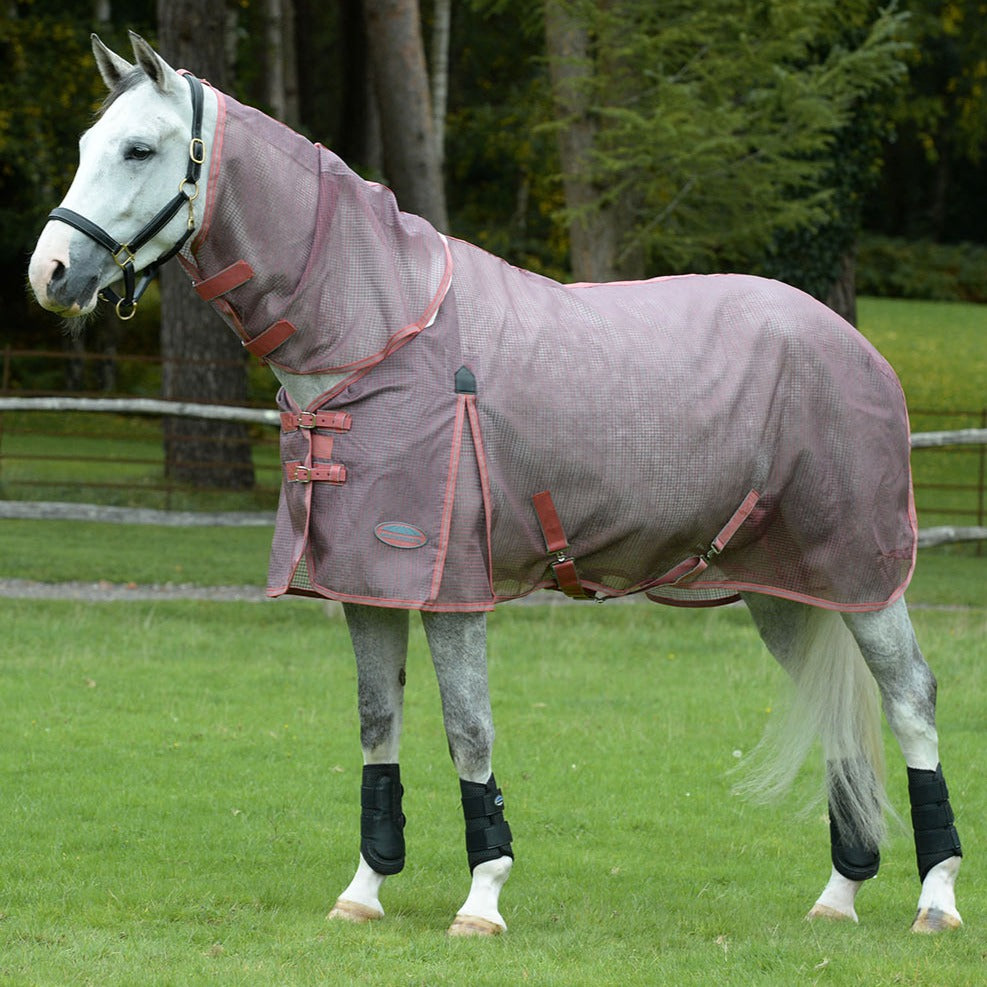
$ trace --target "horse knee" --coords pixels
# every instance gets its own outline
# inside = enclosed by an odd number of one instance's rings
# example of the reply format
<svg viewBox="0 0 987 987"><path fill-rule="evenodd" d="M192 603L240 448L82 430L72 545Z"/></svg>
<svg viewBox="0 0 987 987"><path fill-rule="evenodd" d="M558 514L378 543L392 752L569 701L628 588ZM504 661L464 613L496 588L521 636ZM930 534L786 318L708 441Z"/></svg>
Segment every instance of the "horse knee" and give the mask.
<svg viewBox="0 0 987 987"><path fill-rule="evenodd" d="M479 718L447 724L447 738L451 757L460 777L468 777L485 776L489 774L495 733L492 722Z"/></svg>
<svg viewBox="0 0 987 987"><path fill-rule="evenodd" d="M381 749L390 743L394 737L396 716L393 712L381 709L369 704L365 706L361 704L360 711L360 730L361 746L364 751L372 752Z"/></svg>

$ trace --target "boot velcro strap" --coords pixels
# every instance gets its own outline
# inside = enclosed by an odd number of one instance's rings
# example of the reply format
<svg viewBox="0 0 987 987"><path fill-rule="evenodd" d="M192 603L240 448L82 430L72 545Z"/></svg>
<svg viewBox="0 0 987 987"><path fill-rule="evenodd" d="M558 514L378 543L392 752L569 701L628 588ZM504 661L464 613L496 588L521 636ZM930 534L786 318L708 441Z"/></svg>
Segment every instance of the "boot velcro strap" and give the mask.
<svg viewBox="0 0 987 987"><path fill-rule="evenodd" d="M464 816L467 820L492 816L502 813L504 808L504 801L500 788L493 791L487 791L482 794L462 797L462 801Z"/></svg>
<svg viewBox="0 0 987 987"><path fill-rule="evenodd" d="M492 824L475 829L466 829L466 847L469 854L480 853L496 849L505 848L505 855L510 855L510 845L512 841L512 835L509 824L502 819Z"/></svg>
<svg viewBox="0 0 987 987"><path fill-rule="evenodd" d="M948 789L944 779L940 773L924 772L910 772L909 783L909 792L910 800L913 806L936 804L948 801L949 797ZM921 775L931 775L931 777L921 777Z"/></svg>
<svg viewBox="0 0 987 987"><path fill-rule="evenodd" d="M913 827L916 831L936 830L951 826L954 822L954 814L948 801L944 803L924 804L915 806L911 811Z"/></svg>

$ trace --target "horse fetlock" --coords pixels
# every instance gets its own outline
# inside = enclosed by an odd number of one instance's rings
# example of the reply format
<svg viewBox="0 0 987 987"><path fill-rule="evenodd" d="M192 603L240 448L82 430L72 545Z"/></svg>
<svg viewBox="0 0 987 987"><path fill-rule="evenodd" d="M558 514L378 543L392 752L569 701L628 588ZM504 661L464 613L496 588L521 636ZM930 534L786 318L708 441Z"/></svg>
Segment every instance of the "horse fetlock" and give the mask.
<svg viewBox="0 0 987 987"><path fill-rule="evenodd" d="M828 883L807 916L808 920L824 919L834 921L851 921L855 923L859 921L854 905L856 896L863 882L845 876L834 866Z"/></svg>
<svg viewBox="0 0 987 987"><path fill-rule="evenodd" d="M499 895L510 873L514 859L506 855L478 864L473 871L471 887L468 897L458 912L448 934L454 936L474 936L495 935L506 930L506 924L499 910Z"/></svg>
<svg viewBox="0 0 987 987"><path fill-rule="evenodd" d="M932 933L958 928L963 924L956 907L955 894L955 885L962 860L956 855L935 865L925 876L918 904L917 916L912 926L913 932Z"/></svg>
<svg viewBox="0 0 987 987"><path fill-rule="evenodd" d="M405 844L404 835L405 817L401 810L403 788L400 782L400 769L398 764L364 765L361 789L361 855L374 871L383 875L396 874L403 869L405 861Z"/></svg>

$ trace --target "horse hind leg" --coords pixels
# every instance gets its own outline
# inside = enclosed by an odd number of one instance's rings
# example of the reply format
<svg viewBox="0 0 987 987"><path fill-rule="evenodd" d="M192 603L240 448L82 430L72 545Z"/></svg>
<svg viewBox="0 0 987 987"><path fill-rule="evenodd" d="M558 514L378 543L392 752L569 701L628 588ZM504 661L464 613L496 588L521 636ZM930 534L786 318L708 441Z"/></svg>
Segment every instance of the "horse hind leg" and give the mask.
<svg viewBox="0 0 987 987"><path fill-rule="evenodd" d="M900 746L906 762L917 863L922 887L912 931L924 933L937 932L959 927L962 923L955 901L955 885L962 854L940 761L935 716L937 682L921 653L903 599L884 610L872 613L848 614L843 616L880 688L886 718Z"/></svg>
<svg viewBox="0 0 987 987"><path fill-rule="evenodd" d="M466 833L467 857L471 872L470 892L448 931L452 936L486 936L499 934L507 929L499 909L499 896L513 865L512 835L504 816L503 798L492 773L492 752L494 729L489 697L486 661L486 621L483 613L440 614L423 612L422 617L439 685L445 727L451 756L459 777Z"/></svg>
<svg viewBox="0 0 987 987"><path fill-rule="evenodd" d="M399 756L409 619L408 612L347 604L345 610L357 663L359 714L364 764L361 787L361 839L359 863L353 879L337 900L329 915L330 919L364 922L383 917L384 912L379 896L386 877L403 870L405 853Z"/></svg>
<svg viewBox="0 0 987 987"><path fill-rule="evenodd" d="M791 676L795 685L795 703L781 726L768 737L755 760L754 776L740 788L758 797L773 798L786 791L817 735L821 740L826 760L830 815L831 876L807 917L858 921L854 900L864 881L876 875L880 860L878 849L883 833L883 763L880 730L880 713L874 681L861 658L859 650L837 614L795 602L764 596L744 597L757 627L768 649Z"/></svg>

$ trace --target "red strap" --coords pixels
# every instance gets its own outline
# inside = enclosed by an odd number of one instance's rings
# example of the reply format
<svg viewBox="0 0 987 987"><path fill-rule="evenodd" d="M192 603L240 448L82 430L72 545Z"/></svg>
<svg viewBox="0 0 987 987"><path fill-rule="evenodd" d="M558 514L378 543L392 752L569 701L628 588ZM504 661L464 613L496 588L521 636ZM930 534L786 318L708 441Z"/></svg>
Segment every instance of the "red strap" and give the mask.
<svg viewBox="0 0 987 987"><path fill-rule="evenodd" d="M752 489L728 521L712 541L712 549L709 555L719 554L751 513L760 498L760 493Z"/></svg>
<svg viewBox="0 0 987 987"><path fill-rule="evenodd" d="M533 495L532 499L546 543L546 550L551 553L561 552L569 545L550 492L546 490Z"/></svg>
<svg viewBox="0 0 987 987"><path fill-rule="evenodd" d="M566 559L552 565L553 573L560 588L569 598L584 599L587 595L581 584L574 560Z"/></svg>
<svg viewBox="0 0 987 987"><path fill-rule="evenodd" d="M244 347L255 356L263 358L283 343L297 331L295 326L287 320L281 320L276 322L262 332L256 337L243 343Z"/></svg>
<svg viewBox="0 0 987 987"><path fill-rule="evenodd" d="M308 483L313 482L326 482L338 485L346 482L347 475L346 468L343 464L335 463L306 465L298 461L291 461L284 464L286 482Z"/></svg>
<svg viewBox="0 0 987 987"><path fill-rule="evenodd" d="M298 413L286 412L280 412L281 430L287 432L294 431L301 428L310 429L317 428L340 432L349 431L352 424L352 416L346 412L337 411L333 412L302 412Z"/></svg>
<svg viewBox="0 0 987 987"><path fill-rule="evenodd" d="M208 278L194 284L195 290L203 300L208 302L249 281L255 274L247 262L240 260Z"/></svg>
<svg viewBox="0 0 987 987"><path fill-rule="evenodd" d="M560 589L568 596L575 598L586 598L587 595L581 584L574 560L565 556L565 550L568 546L568 541L550 492L546 490L535 494L532 498L546 544L546 548L549 553L557 553L559 558L552 566L553 573Z"/></svg>

